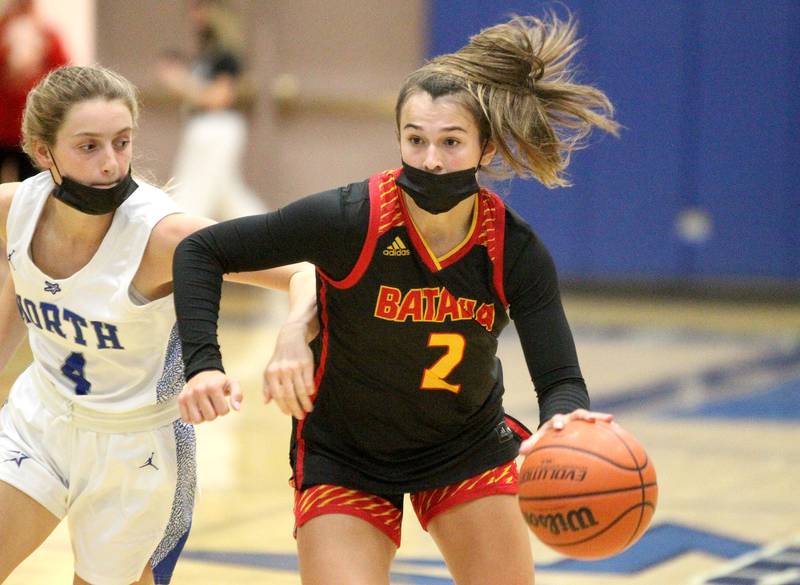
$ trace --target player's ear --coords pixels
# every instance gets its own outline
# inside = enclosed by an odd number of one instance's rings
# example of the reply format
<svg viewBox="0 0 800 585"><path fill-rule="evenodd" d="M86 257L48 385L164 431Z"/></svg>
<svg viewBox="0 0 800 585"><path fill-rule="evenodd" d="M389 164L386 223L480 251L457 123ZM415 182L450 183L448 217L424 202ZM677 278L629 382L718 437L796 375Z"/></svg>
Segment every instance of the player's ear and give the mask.
<svg viewBox="0 0 800 585"><path fill-rule="evenodd" d="M44 170L49 170L53 165L53 161L49 146L41 139L34 139L32 144L33 148L33 155L37 166Z"/></svg>
<svg viewBox="0 0 800 585"><path fill-rule="evenodd" d="M485 167L489 165L492 161L494 157L497 152L497 148L495 144L492 140L488 140L483 150L483 153L481 157L480 162L481 167Z"/></svg>

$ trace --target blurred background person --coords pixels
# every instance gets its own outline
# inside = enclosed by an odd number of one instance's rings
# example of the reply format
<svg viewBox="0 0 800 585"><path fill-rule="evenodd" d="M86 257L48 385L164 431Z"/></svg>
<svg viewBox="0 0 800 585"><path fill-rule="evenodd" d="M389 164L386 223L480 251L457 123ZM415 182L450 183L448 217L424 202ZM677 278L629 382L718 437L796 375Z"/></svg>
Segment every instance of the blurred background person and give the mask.
<svg viewBox="0 0 800 585"><path fill-rule="evenodd" d="M237 16L225 0L192 0L189 4L189 13L196 45L194 55L188 58L173 49L161 55L157 70L159 80L168 91L182 101L187 116L173 172L176 199L186 210L220 220L264 212L265 206L245 183L242 173L242 160L247 140L247 120L244 114L246 95L242 59L243 38Z"/></svg>
<svg viewBox="0 0 800 585"><path fill-rule="evenodd" d="M27 93L50 70L67 63L69 59L62 42L56 32L37 16L32 0L0 0L0 183L21 181L36 174L36 169L21 147L21 122ZM0 283L6 279L7 265L3 262L0 266Z"/></svg>
<svg viewBox="0 0 800 585"><path fill-rule="evenodd" d="M50 70L67 63L69 59L62 42L56 32L39 18L34 9L33 0L6 0L0 2L0 105L0 182L20 181L37 173L20 146L21 138L20 132L22 115L28 91Z"/></svg>

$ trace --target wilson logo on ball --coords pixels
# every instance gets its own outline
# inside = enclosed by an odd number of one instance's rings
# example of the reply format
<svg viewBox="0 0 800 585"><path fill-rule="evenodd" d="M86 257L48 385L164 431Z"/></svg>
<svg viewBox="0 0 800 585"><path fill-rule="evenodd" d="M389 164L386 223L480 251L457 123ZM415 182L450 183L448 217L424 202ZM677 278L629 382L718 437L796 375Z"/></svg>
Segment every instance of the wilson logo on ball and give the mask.
<svg viewBox="0 0 800 585"><path fill-rule="evenodd" d="M524 516L529 526L546 528L552 535L558 535L564 532L580 532L596 526L598 523L590 508L582 507L576 510L571 510L565 514L561 513L549 514L524 513Z"/></svg>

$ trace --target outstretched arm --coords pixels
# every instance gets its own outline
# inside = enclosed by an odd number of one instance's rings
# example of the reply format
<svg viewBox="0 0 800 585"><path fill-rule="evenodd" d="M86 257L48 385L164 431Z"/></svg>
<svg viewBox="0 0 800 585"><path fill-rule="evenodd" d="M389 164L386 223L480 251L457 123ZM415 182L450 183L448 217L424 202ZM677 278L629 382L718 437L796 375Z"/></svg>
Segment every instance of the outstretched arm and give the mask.
<svg viewBox="0 0 800 585"><path fill-rule="evenodd" d="M185 393L200 389L209 392L206 382L211 381L222 395L238 396L236 386L224 373L217 335L222 276L229 273L245 273L303 261L312 262L319 271L339 280L352 270L361 249L368 225L369 207L365 183L306 197L272 213L242 218L207 227L187 238L177 248L173 266L176 312L182 344L187 382ZM291 279L290 297L296 300L278 341L277 352L265 374L265 400L274 399L284 412L303 417L303 410L310 407L313 390L312 369L308 365L309 350L305 343L309 334L292 325L298 321L316 325L315 306L310 293L313 289L311 275L297 273ZM286 352L287 344L296 349ZM291 387L284 383L293 379Z"/></svg>

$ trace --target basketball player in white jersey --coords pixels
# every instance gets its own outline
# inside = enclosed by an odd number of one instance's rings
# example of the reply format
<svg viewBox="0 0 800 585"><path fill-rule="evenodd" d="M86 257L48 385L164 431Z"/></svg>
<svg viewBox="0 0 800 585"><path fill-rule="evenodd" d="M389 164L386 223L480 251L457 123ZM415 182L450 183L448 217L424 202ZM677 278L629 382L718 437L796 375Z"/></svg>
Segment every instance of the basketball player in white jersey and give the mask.
<svg viewBox="0 0 800 585"><path fill-rule="evenodd" d="M23 182L0 185L0 238L5 242L10 273L0 292L0 367L4 367L27 331L34 362L18 377L0 414L0 582L41 543L66 516L75 558L75 584L124 585L131 583L168 583L190 527L195 487L194 433L191 426L182 422L175 398L183 386L183 370L172 299L172 258L175 247L187 235L211 221L183 214L164 192L131 176L132 139L138 113L134 87L119 75L100 67L64 67L52 72L30 92L23 121L23 147L43 172ZM279 352L295 357L296 374L311 386L311 357L305 344L304 326L314 312L313 274L299 265L235 276L238 281L291 290L291 311L279 340ZM186 415L190 421L209 420L229 406L209 403ZM238 409L243 396L236 384L229 386L230 407Z"/></svg>

